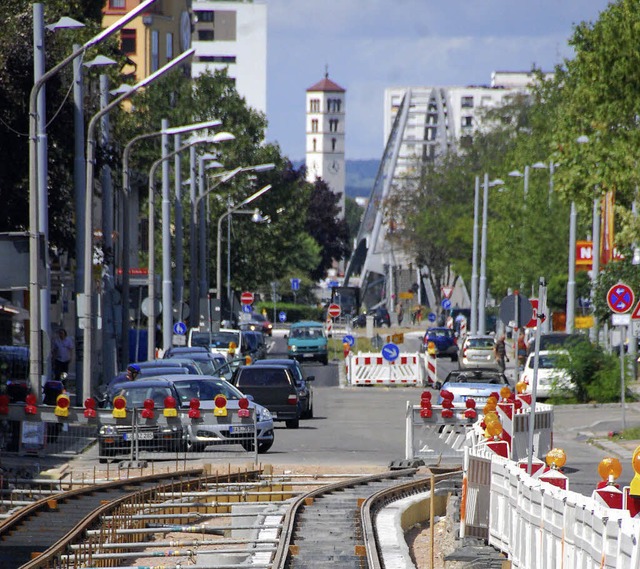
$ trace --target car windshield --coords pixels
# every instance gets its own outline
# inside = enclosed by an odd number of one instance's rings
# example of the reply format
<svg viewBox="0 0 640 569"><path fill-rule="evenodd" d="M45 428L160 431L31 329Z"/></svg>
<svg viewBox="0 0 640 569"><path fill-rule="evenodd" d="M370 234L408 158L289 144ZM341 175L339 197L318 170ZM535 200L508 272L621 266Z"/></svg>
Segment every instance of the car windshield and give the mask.
<svg viewBox="0 0 640 569"><path fill-rule="evenodd" d="M180 401L182 405L188 405L191 399L196 398L202 401L213 401L216 396L220 394L224 395L229 400L237 400L243 397L242 393L232 385L223 380L217 379L196 379L188 381L178 381L174 383L180 397Z"/></svg>
<svg viewBox="0 0 640 569"><path fill-rule="evenodd" d="M156 386L138 385L132 384L132 385L120 388L116 390L112 399L116 396L123 396L126 401L126 407L129 409L139 409L144 407L144 401L147 399L153 399L155 407L164 407L164 399L173 395L171 389L167 386Z"/></svg>
<svg viewBox="0 0 640 569"><path fill-rule="evenodd" d="M554 369L560 367L562 357L558 354L549 354L547 355L539 355L539 369ZM534 369L535 360L534 356L529 358L528 366L530 369Z"/></svg>
<svg viewBox="0 0 640 569"><path fill-rule="evenodd" d="M445 338L450 336L451 332L448 330L433 330L428 332L429 337Z"/></svg>
<svg viewBox="0 0 640 569"><path fill-rule="evenodd" d="M508 384L505 377L502 376L499 372L493 373L489 371L485 371L481 372L475 372L450 374L444 382L449 384L470 383L475 383L494 384L498 385L503 384Z"/></svg>
<svg viewBox="0 0 640 569"><path fill-rule="evenodd" d="M236 382L238 387L257 387L266 386L270 387L281 386L285 386L290 384L288 378L284 369L270 368L258 368L251 366L243 368L240 373Z"/></svg>
<svg viewBox="0 0 640 569"><path fill-rule="evenodd" d="M321 328L311 327L302 327L298 328L293 328L291 331L291 338L310 339L317 339L323 337L323 331Z"/></svg>
<svg viewBox="0 0 640 569"><path fill-rule="evenodd" d="M470 338L467 343L467 347L471 348L486 349L492 349L494 346L494 342L492 338Z"/></svg>
<svg viewBox="0 0 640 569"><path fill-rule="evenodd" d="M215 348L222 348L227 349L230 343L234 342L237 347L239 343L239 333L233 332L213 332L211 333L205 332L192 333L191 342L192 346L201 346Z"/></svg>

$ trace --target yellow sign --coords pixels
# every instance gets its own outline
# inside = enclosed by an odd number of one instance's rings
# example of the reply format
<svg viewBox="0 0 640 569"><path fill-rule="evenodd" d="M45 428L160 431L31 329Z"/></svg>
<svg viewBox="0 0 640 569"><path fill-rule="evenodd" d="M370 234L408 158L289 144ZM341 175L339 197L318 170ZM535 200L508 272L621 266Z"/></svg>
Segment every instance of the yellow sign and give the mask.
<svg viewBox="0 0 640 569"><path fill-rule="evenodd" d="M396 333L391 336L391 339L392 343L397 344L403 344L404 342L404 334L402 333Z"/></svg>
<svg viewBox="0 0 640 569"><path fill-rule="evenodd" d="M592 315L585 316L576 316L574 321L575 329L588 329L593 327L594 323L594 319Z"/></svg>
<svg viewBox="0 0 640 569"><path fill-rule="evenodd" d="M401 299L405 299L409 300L414 298L414 293L409 291L407 292L400 292L399 294L399 298Z"/></svg>

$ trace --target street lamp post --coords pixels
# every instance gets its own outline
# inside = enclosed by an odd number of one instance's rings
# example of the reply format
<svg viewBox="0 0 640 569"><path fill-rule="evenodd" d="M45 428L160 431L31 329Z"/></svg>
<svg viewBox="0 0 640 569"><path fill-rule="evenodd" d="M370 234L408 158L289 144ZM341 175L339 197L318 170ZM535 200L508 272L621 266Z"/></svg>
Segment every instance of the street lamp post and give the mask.
<svg viewBox="0 0 640 569"><path fill-rule="evenodd" d="M132 138L126 145L123 152L122 165L123 216L122 221L123 225L122 252L122 295L123 299L122 330L121 362L123 366L130 362L128 337L129 329L130 263L131 256L130 245L130 220L129 216L130 200L130 169L129 165L131 153L134 145L140 141L161 136L164 131L145 133ZM177 135L220 126L221 120L213 119L208 121L168 128L166 131L168 135ZM195 145L189 148L195 153ZM137 353L135 359L137 362Z"/></svg>
<svg viewBox="0 0 640 569"><path fill-rule="evenodd" d="M62 61L43 74L34 84L31 90L29 100L29 236L30 240L29 255L29 276L30 306L30 352L29 375L32 389L39 395L41 391L40 372L42 361L42 341L39 329L41 318L40 288L41 284L40 265L40 237L38 226L40 204L38 197L39 171L39 161L43 158L38 152L37 143L38 99L40 91L48 80L83 54L91 47L112 35L148 8L155 0L145 0L127 14L74 51Z"/></svg>
<svg viewBox="0 0 640 569"><path fill-rule="evenodd" d="M96 136L95 132L100 118L143 87L151 83L193 55L194 48L184 52L144 79L134 85L131 89L117 97L92 117L87 128L85 217L84 282L84 346L82 391L80 400L91 395L91 376L93 360L93 321L92 290L93 217L93 184L96 147Z"/></svg>
<svg viewBox="0 0 640 569"><path fill-rule="evenodd" d="M218 221L217 232L216 277L216 288L218 295L220 294L221 280L221 251L222 229L222 222L226 216L227 218L232 214L240 211L245 206L252 202L262 195L270 190L272 186L270 185L265 186L244 200L235 207L231 207L229 203L228 204L227 211L221 215ZM226 245L230 248L230 242Z"/></svg>
<svg viewBox="0 0 640 569"><path fill-rule="evenodd" d="M480 180L479 176L475 176L474 204L473 239L472 262L471 295L470 334L477 334L478 330L478 235Z"/></svg>
<svg viewBox="0 0 640 569"><path fill-rule="evenodd" d="M478 334L485 334L486 330L486 302L487 298L486 271L487 239L488 196L489 187L502 185L505 183L500 179L496 179L490 182L488 173L484 173L483 199L482 214L482 230L481 243L480 266L479 292L478 309Z"/></svg>

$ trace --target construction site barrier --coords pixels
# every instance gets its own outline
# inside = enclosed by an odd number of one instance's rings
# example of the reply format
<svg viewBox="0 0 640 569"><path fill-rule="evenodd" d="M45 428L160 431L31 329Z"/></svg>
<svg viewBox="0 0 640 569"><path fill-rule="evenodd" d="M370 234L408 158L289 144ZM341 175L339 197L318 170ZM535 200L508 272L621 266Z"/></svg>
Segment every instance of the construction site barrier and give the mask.
<svg viewBox="0 0 640 569"><path fill-rule="evenodd" d="M0 451L4 454L71 457L87 452L96 452L102 462L109 460L161 460L177 456L195 458L223 458L236 457L246 459L249 454L257 464L257 427L254 408L246 409L241 418L238 409L228 409L226 414L217 416L212 409L200 410L198 414L189 409L131 409L120 410L68 407L63 408L51 406L16 403L3 408L0 414ZM193 443L195 434L200 442ZM219 439L217 433L223 433Z"/></svg>
<svg viewBox="0 0 640 569"><path fill-rule="evenodd" d="M359 353L357 354L349 354L345 360L347 380L349 385L386 385L425 386L425 372L422 354L416 353L401 353L394 362L385 360L380 353Z"/></svg>

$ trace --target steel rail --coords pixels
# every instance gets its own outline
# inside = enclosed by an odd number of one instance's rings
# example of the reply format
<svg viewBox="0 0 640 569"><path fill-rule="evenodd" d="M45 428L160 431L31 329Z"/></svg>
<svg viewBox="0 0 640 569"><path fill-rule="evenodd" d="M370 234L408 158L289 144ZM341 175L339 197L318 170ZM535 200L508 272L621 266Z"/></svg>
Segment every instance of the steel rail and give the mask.
<svg viewBox="0 0 640 569"><path fill-rule="evenodd" d="M190 488L201 481L211 481L217 478L221 480L248 479L260 475L260 470L230 472L223 474L205 474L204 469L191 469L193 470L162 473L132 478L76 489L62 493L52 498L42 499L23 509L0 526L0 538L5 539L12 530L39 512L45 512L50 510L52 499L58 503L89 496L97 492L114 491L131 488L131 491L105 503L88 514L60 539L32 560L22 565L20 569L38 569L56 566L57 560L67 552L71 543L83 543L87 528L94 526L103 515L107 515L124 503L136 496L146 500L157 493L177 486Z"/></svg>

